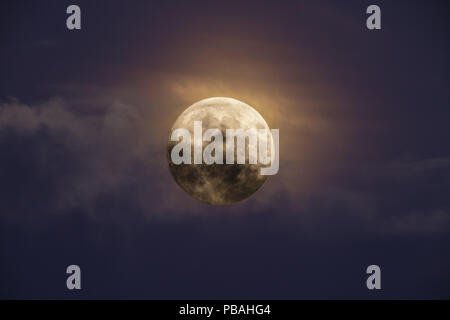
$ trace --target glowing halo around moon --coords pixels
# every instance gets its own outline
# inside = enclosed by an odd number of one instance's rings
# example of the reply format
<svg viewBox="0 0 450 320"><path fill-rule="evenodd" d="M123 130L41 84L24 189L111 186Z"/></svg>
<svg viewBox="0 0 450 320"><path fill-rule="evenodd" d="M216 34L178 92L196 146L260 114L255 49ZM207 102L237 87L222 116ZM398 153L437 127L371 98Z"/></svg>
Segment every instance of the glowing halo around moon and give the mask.
<svg viewBox="0 0 450 320"><path fill-rule="evenodd" d="M183 164L174 164L171 158L171 151L178 141L173 141L169 138L167 149L167 157L171 173L177 184L187 193L195 199L214 205L228 205L246 199L256 192L264 183L267 179L267 175L261 175L262 163L251 164L247 161L243 164L220 164L215 163L211 164ZM193 136L194 130L194 121L202 121L203 131L217 128L222 132L224 145L226 142L226 129L265 129L269 132L268 141L273 146L272 136L268 125L262 116L248 104L232 98L214 97L201 100L188 107L177 119L172 127L172 131L178 128L186 128ZM248 161L248 152L245 153ZM204 148L206 142L202 142Z"/></svg>

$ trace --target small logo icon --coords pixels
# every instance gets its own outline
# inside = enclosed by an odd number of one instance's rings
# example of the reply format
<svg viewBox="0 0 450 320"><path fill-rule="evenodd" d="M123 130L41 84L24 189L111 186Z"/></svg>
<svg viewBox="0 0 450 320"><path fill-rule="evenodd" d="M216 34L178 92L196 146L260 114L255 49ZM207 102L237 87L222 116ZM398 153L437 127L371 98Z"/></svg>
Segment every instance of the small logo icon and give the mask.
<svg viewBox="0 0 450 320"><path fill-rule="evenodd" d="M67 18L66 22L66 25L69 30L80 30L81 28L81 10L79 6L75 5L71 5L67 7L66 12L68 14L72 14Z"/></svg>
<svg viewBox="0 0 450 320"><path fill-rule="evenodd" d="M381 28L381 10L379 6L375 5L371 5L367 8L366 13L368 14L372 14L367 18L366 23L366 25L369 30L380 30Z"/></svg>
<svg viewBox="0 0 450 320"><path fill-rule="evenodd" d="M369 290L377 289L377 290L381 289L381 270L379 266L377 265L371 265L367 267L366 273L370 275L366 281L366 285Z"/></svg>
<svg viewBox="0 0 450 320"><path fill-rule="evenodd" d="M79 266L77 265L71 265L67 267L66 272L66 273L71 275L67 278L66 285L69 290L71 290L75 289L80 290L81 288L81 270Z"/></svg>

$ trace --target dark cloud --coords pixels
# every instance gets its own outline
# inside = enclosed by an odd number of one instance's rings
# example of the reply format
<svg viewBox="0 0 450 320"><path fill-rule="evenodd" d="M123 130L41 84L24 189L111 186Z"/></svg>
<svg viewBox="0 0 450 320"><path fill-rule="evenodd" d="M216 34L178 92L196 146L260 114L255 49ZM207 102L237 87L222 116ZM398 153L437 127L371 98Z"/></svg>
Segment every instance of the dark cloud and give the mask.
<svg viewBox="0 0 450 320"><path fill-rule="evenodd" d="M182 192L169 175L164 150L166 139L158 127L152 128L150 124L166 117L165 113L150 113L139 103L135 105L124 102L119 98L96 91L95 98L88 95L74 101L58 98L39 105L30 106L14 102L2 104L0 108L0 144L3 156L1 160L2 175L1 186L7 200L2 202L2 216L25 221L39 221L41 216L70 214L76 209L94 218L115 219L132 214L150 218L172 219L181 214L208 214L212 207L197 203ZM450 158L425 159L427 160L368 164L351 162L332 163L325 175L321 175L319 166L312 166L308 173L317 180L309 186L300 178L307 173L298 174L293 163L299 156L296 152L282 154L287 161L278 176L271 177L264 188L252 198L237 206L213 211L257 212L262 207L273 207L274 211L281 210L282 219L294 223L304 230L327 230L323 222L338 220L341 228L381 234L416 234L448 231L450 216L448 194L450 186ZM296 126L286 122L281 130L296 130ZM181 207L172 199L182 199L188 204Z"/></svg>

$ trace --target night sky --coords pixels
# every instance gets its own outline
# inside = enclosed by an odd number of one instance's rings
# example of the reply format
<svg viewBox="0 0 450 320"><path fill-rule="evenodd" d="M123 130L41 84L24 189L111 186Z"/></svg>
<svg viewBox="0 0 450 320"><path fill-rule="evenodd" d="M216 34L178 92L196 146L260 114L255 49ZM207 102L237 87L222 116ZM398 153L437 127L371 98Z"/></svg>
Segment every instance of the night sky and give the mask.
<svg viewBox="0 0 450 320"><path fill-rule="evenodd" d="M450 19L450 5L445 1L163 1L0 1L0 298L243 299L335 299L450 298ZM231 206L217 207L196 201L177 186L167 166L166 146L172 124L183 110L196 101L213 96L233 97L251 105L265 118L270 127L280 129L280 171L249 199ZM78 264L82 271L82 291L66 289L66 266ZM382 29L371 31L366 28L366 8L373 3L381 7ZM366 289L366 267L373 264L381 266L381 290ZM80 5L82 30L68 31L66 8L71 4Z"/></svg>

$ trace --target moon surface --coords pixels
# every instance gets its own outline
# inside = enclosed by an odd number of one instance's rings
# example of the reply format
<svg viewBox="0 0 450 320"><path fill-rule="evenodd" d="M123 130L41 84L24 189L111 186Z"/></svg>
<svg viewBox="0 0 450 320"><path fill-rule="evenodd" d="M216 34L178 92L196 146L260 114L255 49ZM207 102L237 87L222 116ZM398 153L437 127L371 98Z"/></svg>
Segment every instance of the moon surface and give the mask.
<svg viewBox="0 0 450 320"><path fill-rule="evenodd" d="M248 157L248 143L246 143L246 160L245 164L225 164L226 129L267 129L269 142L272 143L272 138L269 127L263 117L252 107L236 99L221 97L202 99L189 107L177 118L171 130L182 128L189 130L192 138L194 134L194 121L202 121L202 132L216 128L221 130L223 136L224 164L204 164L193 164L174 164L171 159L171 150L180 141L169 141L167 147L167 156L170 170L176 182L183 190L196 199L214 205L228 205L246 199L258 190L266 182L267 176L259 174L262 166L259 161L255 164L249 164ZM191 151L195 139L191 138ZM203 149L210 143L203 142Z"/></svg>

